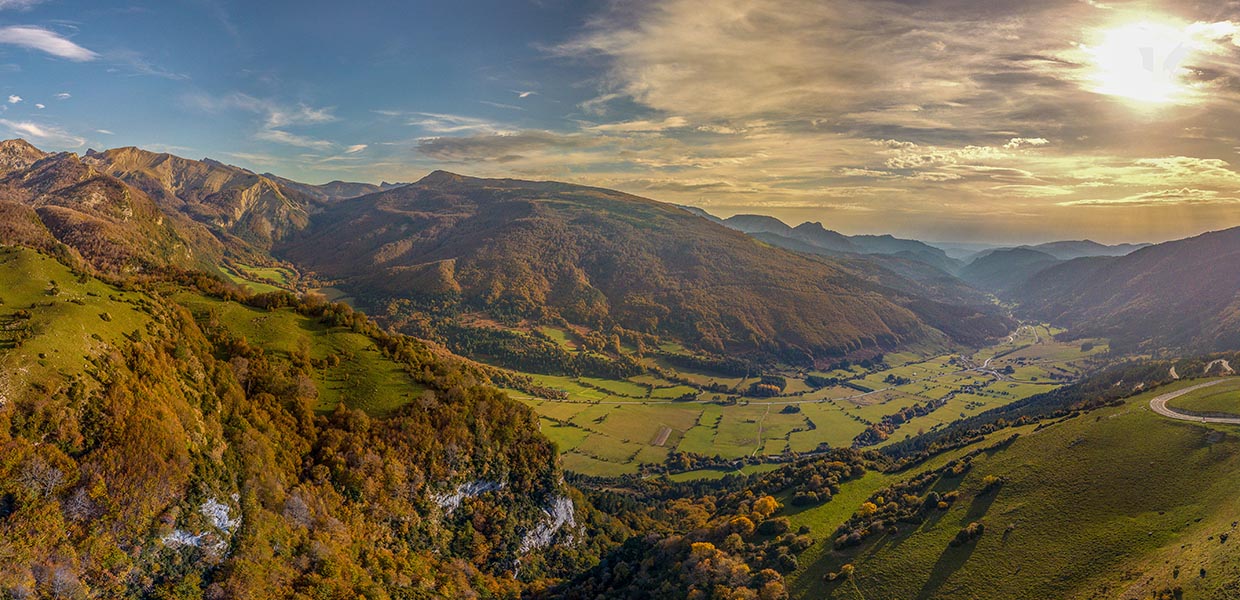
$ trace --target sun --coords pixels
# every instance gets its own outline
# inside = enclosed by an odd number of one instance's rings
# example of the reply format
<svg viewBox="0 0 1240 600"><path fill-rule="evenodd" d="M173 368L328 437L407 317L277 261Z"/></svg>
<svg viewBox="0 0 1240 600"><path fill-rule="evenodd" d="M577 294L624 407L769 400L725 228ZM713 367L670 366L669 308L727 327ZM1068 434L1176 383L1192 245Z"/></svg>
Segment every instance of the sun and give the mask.
<svg viewBox="0 0 1240 600"><path fill-rule="evenodd" d="M1097 33L1097 44L1082 47L1093 64L1089 88L1095 92L1117 97L1137 103L1154 105L1176 103L1188 100L1192 90L1183 77L1187 72L1183 65L1195 48L1194 39L1184 28L1167 23L1145 21L1102 30Z"/></svg>

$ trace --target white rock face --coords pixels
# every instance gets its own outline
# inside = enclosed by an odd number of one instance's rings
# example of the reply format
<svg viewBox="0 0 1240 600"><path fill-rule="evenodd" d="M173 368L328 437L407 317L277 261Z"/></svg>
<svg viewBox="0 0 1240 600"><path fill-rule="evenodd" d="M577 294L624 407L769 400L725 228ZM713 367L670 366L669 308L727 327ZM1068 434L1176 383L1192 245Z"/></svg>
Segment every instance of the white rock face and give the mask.
<svg viewBox="0 0 1240 600"><path fill-rule="evenodd" d="M240 525L240 517L234 519L230 518L230 507L213 498L209 498L200 508L200 512L209 519L215 528L231 533Z"/></svg>
<svg viewBox="0 0 1240 600"><path fill-rule="evenodd" d="M520 552L525 553L547 547L551 544L556 533L565 528L571 529L575 527L574 503L568 496L557 496L552 500L551 504L543 509L545 517L524 536L520 546Z"/></svg>
<svg viewBox="0 0 1240 600"><path fill-rule="evenodd" d="M216 531L209 531L196 534L182 529L177 529L161 538L161 542L167 547L179 547L188 546L207 549L219 555L225 554L229 548L229 543L227 539L241 524L240 516L232 519L230 507L214 498L209 498L199 509L201 514L206 517Z"/></svg>
<svg viewBox="0 0 1240 600"><path fill-rule="evenodd" d="M500 490L505 487L505 482L500 481L475 480L458 485L454 492L446 494L431 494L431 499L447 513L451 513L457 509L465 498L474 497L486 493Z"/></svg>

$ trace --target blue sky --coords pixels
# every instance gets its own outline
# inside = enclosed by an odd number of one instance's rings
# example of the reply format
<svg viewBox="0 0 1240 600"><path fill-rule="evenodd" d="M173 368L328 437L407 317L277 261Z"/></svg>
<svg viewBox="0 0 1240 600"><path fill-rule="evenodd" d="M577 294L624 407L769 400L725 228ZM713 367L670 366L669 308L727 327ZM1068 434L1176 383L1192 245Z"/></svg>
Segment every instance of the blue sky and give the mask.
<svg viewBox="0 0 1240 600"><path fill-rule="evenodd" d="M354 4L329 1L287 2L229 2L218 0L178 0L105 3L50 0L40 2L0 0L0 27L39 28L82 49L65 55L21 44L0 44L0 93L22 99L6 105L2 118L12 123L37 125L46 136L27 136L45 149L68 150L134 145L195 157L210 156L259 170L279 168L280 174L315 181L370 175L413 176L426 169L410 147L417 138L458 131L471 122L502 122L524 128L563 128L575 105L595 95L593 88L576 85L589 76L581 68L550 57L543 48L567 39L580 29L590 11L590 2L472 2L463 7L447 2L367 2L363 11Z"/></svg>
<svg viewBox="0 0 1240 600"><path fill-rule="evenodd" d="M742 212L772 214L793 223L812 219L846 232L891 232L934 239L1028 241L1081 236L1112 241L1171 239L1240 222L1240 3L1169 0L541 0L402 2L172 0L156 1L0 0L0 136L26 138L44 149L75 151L132 145L194 158L208 157L305 181L413 181L436 167L472 175L567 180L698 206L724 216Z"/></svg>

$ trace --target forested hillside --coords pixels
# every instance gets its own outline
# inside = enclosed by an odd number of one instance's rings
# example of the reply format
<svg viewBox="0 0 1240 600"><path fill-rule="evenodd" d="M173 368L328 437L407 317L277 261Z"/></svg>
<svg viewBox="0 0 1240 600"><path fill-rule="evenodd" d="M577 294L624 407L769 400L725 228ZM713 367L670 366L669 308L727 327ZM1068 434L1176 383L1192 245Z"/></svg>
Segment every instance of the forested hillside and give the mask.
<svg viewBox="0 0 1240 600"><path fill-rule="evenodd" d="M762 352L801 362L882 351L935 338L937 325L949 330L961 319L944 320L933 311L918 312L926 298L872 281L843 266L772 248L670 205L610 191L556 183L475 179L438 171L413 185L338 203L322 213L303 234L276 247L279 255L335 281L384 315L421 312L443 315L479 310L501 320L562 318L576 325L605 329L613 325L641 333L668 336L708 351ZM1003 332L1003 320L977 308L963 317L979 320L977 331Z"/></svg>
<svg viewBox="0 0 1240 600"><path fill-rule="evenodd" d="M9 248L0 252L0 359L6 375L0 389L0 563L0 589L16 597L155 597L166 598L413 597L514 596L521 585L511 574L531 582L580 568L578 551L553 542L577 535L581 510L560 480L553 446L541 436L533 413L497 392L479 370L409 338L390 336L347 306L282 294L245 298L216 280L189 274L140 286L107 284L30 250ZM374 407L340 389L382 386L375 373L405 379L390 406Z"/></svg>

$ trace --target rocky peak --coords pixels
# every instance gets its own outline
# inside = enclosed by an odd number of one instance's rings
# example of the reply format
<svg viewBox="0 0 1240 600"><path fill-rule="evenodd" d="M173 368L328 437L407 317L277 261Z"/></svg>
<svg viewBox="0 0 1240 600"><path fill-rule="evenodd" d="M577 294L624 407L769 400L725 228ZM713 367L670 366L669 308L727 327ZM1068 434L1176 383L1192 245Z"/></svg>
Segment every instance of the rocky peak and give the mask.
<svg viewBox="0 0 1240 600"><path fill-rule="evenodd" d="M26 169L49 155L22 139L0 140L0 177L12 172Z"/></svg>

